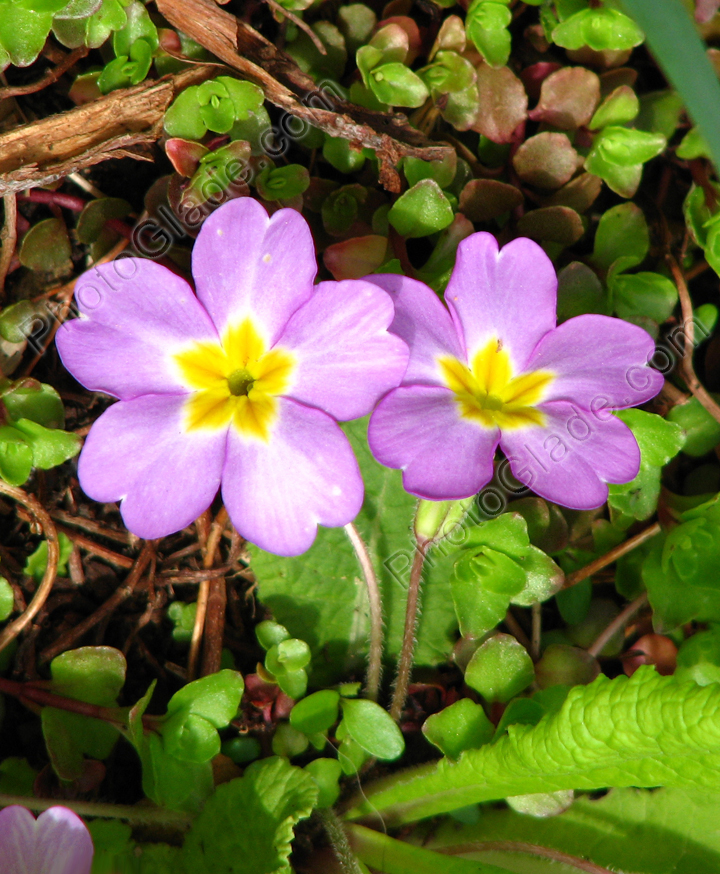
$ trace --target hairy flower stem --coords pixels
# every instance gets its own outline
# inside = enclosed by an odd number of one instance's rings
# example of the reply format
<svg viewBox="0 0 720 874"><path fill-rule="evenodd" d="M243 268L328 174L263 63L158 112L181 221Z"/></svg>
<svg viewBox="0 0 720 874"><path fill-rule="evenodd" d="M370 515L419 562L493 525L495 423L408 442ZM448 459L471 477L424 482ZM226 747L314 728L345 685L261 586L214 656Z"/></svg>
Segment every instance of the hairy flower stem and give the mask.
<svg viewBox="0 0 720 874"><path fill-rule="evenodd" d="M432 541L418 539L410 575L408 590L402 648L398 662L398 667L392 703L389 711L392 718L397 722L399 721L405 704L411 673L416 636L419 597L421 580L425 558Z"/></svg>
<svg viewBox="0 0 720 874"><path fill-rule="evenodd" d="M377 578L367 546L353 523L349 523L344 526L348 537L353 547L364 576L367 588L370 612L370 640L368 666L365 687L365 696L372 701L377 701L382 670L383 632L382 602L380 590Z"/></svg>
<svg viewBox="0 0 720 874"><path fill-rule="evenodd" d="M347 836L342 825L331 808L317 808L316 812L324 827L330 843L337 858L343 874L362 874L357 860L351 849Z"/></svg>

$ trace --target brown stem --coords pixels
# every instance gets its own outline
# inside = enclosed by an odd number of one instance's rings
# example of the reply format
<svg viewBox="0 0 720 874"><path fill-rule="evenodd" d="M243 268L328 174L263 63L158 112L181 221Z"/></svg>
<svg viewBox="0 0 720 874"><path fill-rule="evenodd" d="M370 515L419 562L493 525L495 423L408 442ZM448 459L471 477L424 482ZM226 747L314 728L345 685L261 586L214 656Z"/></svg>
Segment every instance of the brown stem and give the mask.
<svg viewBox="0 0 720 874"><path fill-rule="evenodd" d="M382 670L383 632L382 602L380 590L377 578L367 546L353 523L349 523L344 527L355 552L364 576L368 594L370 617L370 637L368 666L365 687L365 696L373 701L377 701Z"/></svg>
<svg viewBox="0 0 720 874"><path fill-rule="evenodd" d="M534 603L531 608L532 622L532 637L530 653L533 661L537 662L540 657L541 640L542 630L542 605L539 603Z"/></svg>
<svg viewBox="0 0 720 874"><path fill-rule="evenodd" d="M81 46L70 53L55 67L46 71L42 77L36 81L22 86L8 86L0 89L0 100L35 93L41 90L56 81L79 60L87 55L89 50L86 46Z"/></svg>
<svg viewBox="0 0 720 874"><path fill-rule="evenodd" d="M619 629L623 628L638 611L646 604L648 599L647 592L644 592L630 604L599 634L597 638L587 650L588 654L596 658Z"/></svg>
<svg viewBox="0 0 720 874"><path fill-rule="evenodd" d="M612 549L604 555L585 566L568 575L565 579L563 588L568 588L588 578L606 567L618 559L636 548L646 541L657 535L661 530L661 525L657 522Z"/></svg>
<svg viewBox="0 0 720 874"><path fill-rule="evenodd" d="M472 853L497 851L523 853L538 856L569 865L589 874L613 874L610 870L587 860L550 848L523 842L513 841L482 841L446 847L434 847L437 852L449 855L462 855Z"/></svg>
<svg viewBox="0 0 720 874"><path fill-rule="evenodd" d="M111 550L96 543L91 539L64 526L58 525L56 530L65 534L78 547L91 555L101 559L116 567L128 570L132 568L134 564L134 560L130 557L121 555Z"/></svg>
<svg viewBox="0 0 720 874"><path fill-rule="evenodd" d="M100 719L118 726L123 724L118 709L96 705L58 695L46 689L31 683L23 683L0 677L0 692L14 697L26 704L31 703L42 707L48 706L90 717Z"/></svg>
<svg viewBox="0 0 720 874"><path fill-rule="evenodd" d="M201 646L206 629L206 621L211 584L217 578L217 574L201 580L198 590L195 619L188 658L188 681L194 680L197 674L200 657ZM209 570L213 565L218 545L227 521L227 513L223 507L212 524L209 531L205 528L206 520L205 514L197 521L198 535L203 546L203 568ZM224 626L224 603L220 603L220 595L215 591L216 599L214 606L222 608ZM208 656L209 660L220 662L213 656ZM220 649L223 642L221 637Z"/></svg>
<svg viewBox="0 0 720 874"><path fill-rule="evenodd" d="M532 643L514 615L509 608L503 621L512 635L521 643L526 650L530 651L532 648Z"/></svg>
<svg viewBox="0 0 720 874"><path fill-rule="evenodd" d="M274 0L264 0L274 11L278 12L285 18L293 22L297 27L305 32L311 40L321 55L327 55L327 51L324 45L318 36L304 20L293 13Z"/></svg>
<svg viewBox="0 0 720 874"><path fill-rule="evenodd" d="M683 355L681 370L684 379L689 389L707 411L716 421L720 422L720 407L703 386L695 373L693 365L693 356L695 336L695 329L692 304L685 279L678 263L674 257L669 253L665 256L678 290L683 320Z"/></svg>
<svg viewBox="0 0 720 874"><path fill-rule="evenodd" d="M15 194L7 194L3 197L4 213L4 224L0 234L0 300L3 296L5 279L8 273L15 250L17 239L17 203Z"/></svg>
<svg viewBox="0 0 720 874"><path fill-rule="evenodd" d="M411 674L416 635L419 595L423 568L426 555L431 544L429 540L418 540L410 575L408 590L402 647L399 659L394 692L390 710L391 717L398 723L404 707Z"/></svg>
<svg viewBox="0 0 720 874"><path fill-rule="evenodd" d="M47 545L47 565L43 577L33 598L23 614L4 628L0 635L0 652L29 625L44 605L50 593L56 576L59 559L59 545L57 531L50 517L40 503L33 497L17 487L11 486L0 480L0 493L5 495L19 502L30 512L42 529Z"/></svg>
<svg viewBox="0 0 720 874"><path fill-rule="evenodd" d="M155 549L154 542L148 541L144 546L132 569L124 582L95 612L60 636L55 642L41 652L38 660L40 664L46 663L62 652L71 647L92 628L113 612L125 600L132 595L143 573L155 556Z"/></svg>

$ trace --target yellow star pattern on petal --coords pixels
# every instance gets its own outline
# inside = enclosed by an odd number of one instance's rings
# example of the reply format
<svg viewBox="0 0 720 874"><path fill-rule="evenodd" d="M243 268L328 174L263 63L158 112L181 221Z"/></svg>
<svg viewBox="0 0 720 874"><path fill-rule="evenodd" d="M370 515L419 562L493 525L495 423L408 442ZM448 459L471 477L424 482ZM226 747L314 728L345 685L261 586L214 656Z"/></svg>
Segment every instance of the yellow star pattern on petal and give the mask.
<svg viewBox="0 0 720 874"><path fill-rule="evenodd" d="M438 358L438 363L444 383L455 393L455 400L463 417L470 419L487 428L515 429L531 425L545 425L545 419L542 412L535 406L541 401L546 389L553 379L553 374L546 371L534 371L513 377L510 357L497 338L492 338L474 357L470 367L455 357L445 356Z"/></svg>
<svg viewBox="0 0 720 874"><path fill-rule="evenodd" d="M288 351L277 347L270 349L249 317L227 329L220 343L209 341L198 342L173 356L174 362L191 394L185 405L185 426L188 431L203 429L217 430L233 425L242 436L268 441L278 412L277 397L287 391L290 386L296 358Z"/></svg>

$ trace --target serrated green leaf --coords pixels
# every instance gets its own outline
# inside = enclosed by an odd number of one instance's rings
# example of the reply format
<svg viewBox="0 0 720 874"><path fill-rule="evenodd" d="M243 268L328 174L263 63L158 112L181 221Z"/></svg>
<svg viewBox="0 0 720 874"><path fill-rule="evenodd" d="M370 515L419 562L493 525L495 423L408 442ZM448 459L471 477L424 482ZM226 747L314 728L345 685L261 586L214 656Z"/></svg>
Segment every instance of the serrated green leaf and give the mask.
<svg viewBox="0 0 720 874"><path fill-rule="evenodd" d="M490 841L519 841L551 848L617 871L638 872L645 874L714 874L720 866L720 837L715 826L720 812L720 794L678 788L649 791L629 788L614 790L598 800L587 797L577 798L572 806L560 816L543 819L532 818L507 810L486 808L477 824L459 828L457 823L443 823L426 846L431 849L457 844ZM559 862L547 862L532 870L543 874L561 870Z"/></svg>
<svg viewBox="0 0 720 874"><path fill-rule="evenodd" d="M208 800L187 836L180 856L188 871L198 874L218 874L222 871L228 874L290 874L289 858L295 825L310 815L318 797L318 787L311 775L280 758L268 758L250 765L242 777L219 786Z"/></svg>
<svg viewBox="0 0 720 874"><path fill-rule="evenodd" d="M641 666L632 678L620 677L611 680L603 675L589 685L572 688L559 712L544 717L535 727L510 726L508 734L495 743L464 753L456 764L445 759L363 789L364 794L346 814L348 820L372 813L381 815L388 826L411 822L473 803L514 795L575 789L593 790L613 786L684 786L720 792L720 684L704 686L658 675L651 666Z"/></svg>

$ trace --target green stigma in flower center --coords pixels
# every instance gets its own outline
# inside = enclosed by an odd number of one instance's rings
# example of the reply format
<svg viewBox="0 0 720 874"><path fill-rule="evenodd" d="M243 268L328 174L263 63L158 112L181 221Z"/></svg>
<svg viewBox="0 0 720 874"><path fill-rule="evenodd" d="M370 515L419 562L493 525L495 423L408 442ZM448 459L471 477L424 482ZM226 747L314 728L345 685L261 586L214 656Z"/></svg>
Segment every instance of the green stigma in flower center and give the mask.
<svg viewBox="0 0 720 874"><path fill-rule="evenodd" d="M248 396L256 380L246 369L242 368L234 371L227 377L227 381L230 392L233 396Z"/></svg>

